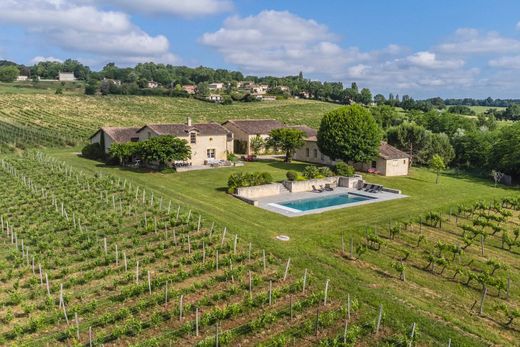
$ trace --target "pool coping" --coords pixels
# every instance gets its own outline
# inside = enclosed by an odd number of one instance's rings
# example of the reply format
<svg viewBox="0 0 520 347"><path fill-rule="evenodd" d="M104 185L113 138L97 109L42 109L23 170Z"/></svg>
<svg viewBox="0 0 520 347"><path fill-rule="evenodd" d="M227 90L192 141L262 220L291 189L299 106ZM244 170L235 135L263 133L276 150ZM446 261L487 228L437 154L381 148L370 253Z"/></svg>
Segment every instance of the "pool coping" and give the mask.
<svg viewBox="0 0 520 347"><path fill-rule="evenodd" d="M288 192L277 195L264 197L256 199L255 204L257 207L288 217L296 217L314 214L319 214L324 212L369 204L399 199L408 197L406 195L388 192L371 193L350 188L341 187L337 187L332 191L325 191L320 193L312 192L304 192L292 193ZM297 200L313 198L320 196L326 197L327 196L342 195L349 193L370 198L366 200L316 209L306 211L302 211L281 205L279 204L282 203Z"/></svg>

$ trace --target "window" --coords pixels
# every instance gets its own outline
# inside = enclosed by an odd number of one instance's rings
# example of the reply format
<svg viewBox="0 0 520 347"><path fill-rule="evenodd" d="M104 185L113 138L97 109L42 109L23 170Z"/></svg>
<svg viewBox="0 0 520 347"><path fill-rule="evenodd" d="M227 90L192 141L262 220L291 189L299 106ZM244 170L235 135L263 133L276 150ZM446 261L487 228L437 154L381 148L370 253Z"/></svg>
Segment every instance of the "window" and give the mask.
<svg viewBox="0 0 520 347"><path fill-rule="evenodd" d="M306 157L309 157L310 155L310 149L308 148L306 148Z"/></svg>
<svg viewBox="0 0 520 347"><path fill-rule="evenodd" d="M318 156L318 150L316 149L314 149L313 154L314 154L314 158L317 158Z"/></svg>
<svg viewBox="0 0 520 347"><path fill-rule="evenodd" d="M207 149L207 158L210 159L215 159L215 154L216 150L214 149Z"/></svg>
<svg viewBox="0 0 520 347"><path fill-rule="evenodd" d="M403 164L406 164L406 159L404 159L403 162Z"/></svg>
<svg viewBox="0 0 520 347"><path fill-rule="evenodd" d="M371 168L374 168L374 170L377 166L377 162L376 161L372 161L371 164Z"/></svg>
<svg viewBox="0 0 520 347"><path fill-rule="evenodd" d="M190 143L192 144L196 144L196 140L197 134L195 132L191 132L190 135Z"/></svg>

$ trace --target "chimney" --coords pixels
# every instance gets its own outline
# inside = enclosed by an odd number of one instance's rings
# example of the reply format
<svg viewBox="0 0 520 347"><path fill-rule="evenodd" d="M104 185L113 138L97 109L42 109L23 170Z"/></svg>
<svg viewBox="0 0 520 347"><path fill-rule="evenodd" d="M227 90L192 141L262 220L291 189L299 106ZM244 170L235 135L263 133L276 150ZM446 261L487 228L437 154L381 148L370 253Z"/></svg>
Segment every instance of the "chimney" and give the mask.
<svg viewBox="0 0 520 347"><path fill-rule="evenodd" d="M187 126L192 126L192 121L191 117L187 117L186 122Z"/></svg>

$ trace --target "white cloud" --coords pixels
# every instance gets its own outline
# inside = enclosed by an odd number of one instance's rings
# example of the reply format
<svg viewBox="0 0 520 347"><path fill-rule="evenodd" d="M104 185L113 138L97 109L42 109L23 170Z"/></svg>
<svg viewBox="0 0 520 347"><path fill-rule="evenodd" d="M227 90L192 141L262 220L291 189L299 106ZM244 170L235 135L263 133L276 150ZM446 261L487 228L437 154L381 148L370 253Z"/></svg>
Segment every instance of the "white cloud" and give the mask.
<svg viewBox="0 0 520 347"><path fill-rule="evenodd" d="M305 19L286 11L270 11L261 12L256 16L242 17L234 16L227 19L221 28L215 32L204 34L200 40L203 44L216 48L228 62L235 64L251 73L265 73L282 74L297 73L301 71L308 73L321 73L329 75L343 74L347 64L370 59L370 54L360 52L356 47L343 48L336 43L338 37L325 26L311 19Z"/></svg>
<svg viewBox="0 0 520 347"><path fill-rule="evenodd" d="M520 69L520 55L515 55L517 56L506 56L493 59L489 61L489 65L492 67L510 69Z"/></svg>
<svg viewBox="0 0 520 347"><path fill-rule="evenodd" d="M428 51L421 51L409 56L405 60L412 65L419 67L430 69L454 69L462 67L464 65L464 61L460 59L448 59L442 60L438 59L436 54Z"/></svg>
<svg viewBox="0 0 520 347"><path fill-rule="evenodd" d="M100 1L96 1L101 4L112 4L121 8L141 13L158 14L170 14L190 17L193 16L204 16L231 11L233 8L233 4L231 0L110 0Z"/></svg>
<svg viewBox="0 0 520 347"><path fill-rule="evenodd" d="M41 56L37 56L30 60L31 65L32 64L37 64L41 62L63 62L62 60L51 56L47 57Z"/></svg>
<svg viewBox="0 0 520 347"><path fill-rule="evenodd" d="M0 22L23 26L29 34L38 36L63 49L82 52L90 54L109 55L115 60L119 58L128 59L145 55L152 57L160 57L169 56L171 61L172 54L169 50L169 41L164 35L151 36L133 23L127 14L115 11L104 11L90 5L88 0L69 1L61 0L3 0L0 4Z"/></svg>
<svg viewBox="0 0 520 347"><path fill-rule="evenodd" d="M494 31L485 32L483 33L476 29L470 28L461 28L456 31L454 36L449 41L438 46L437 50L445 53L458 54L474 54L495 53L516 52L520 52L520 40L505 37Z"/></svg>

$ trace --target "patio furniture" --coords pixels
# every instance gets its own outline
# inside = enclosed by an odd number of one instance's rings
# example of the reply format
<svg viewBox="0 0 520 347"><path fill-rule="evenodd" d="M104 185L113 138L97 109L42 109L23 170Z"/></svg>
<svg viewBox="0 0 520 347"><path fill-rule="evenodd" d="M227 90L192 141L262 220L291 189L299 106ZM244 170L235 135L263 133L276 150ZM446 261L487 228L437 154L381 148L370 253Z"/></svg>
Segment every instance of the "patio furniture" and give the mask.
<svg viewBox="0 0 520 347"><path fill-rule="evenodd" d="M332 191L335 189L329 184L325 184L324 190L328 191Z"/></svg>
<svg viewBox="0 0 520 347"><path fill-rule="evenodd" d="M323 191L324 190L317 189L313 184L312 186L312 192L317 193L322 193Z"/></svg>
<svg viewBox="0 0 520 347"><path fill-rule="evenodd" d="M374 188L374 185L373 184L369 184L364 190L364 191L368 192Z"/></svg>
<svg viewBox="0 0 520 347"><path fill-rule="evenodd" d="M359 187L358 186L358 190L365 190L367 188L368 184L366 183L364 183L363 186Z"/></svg>

